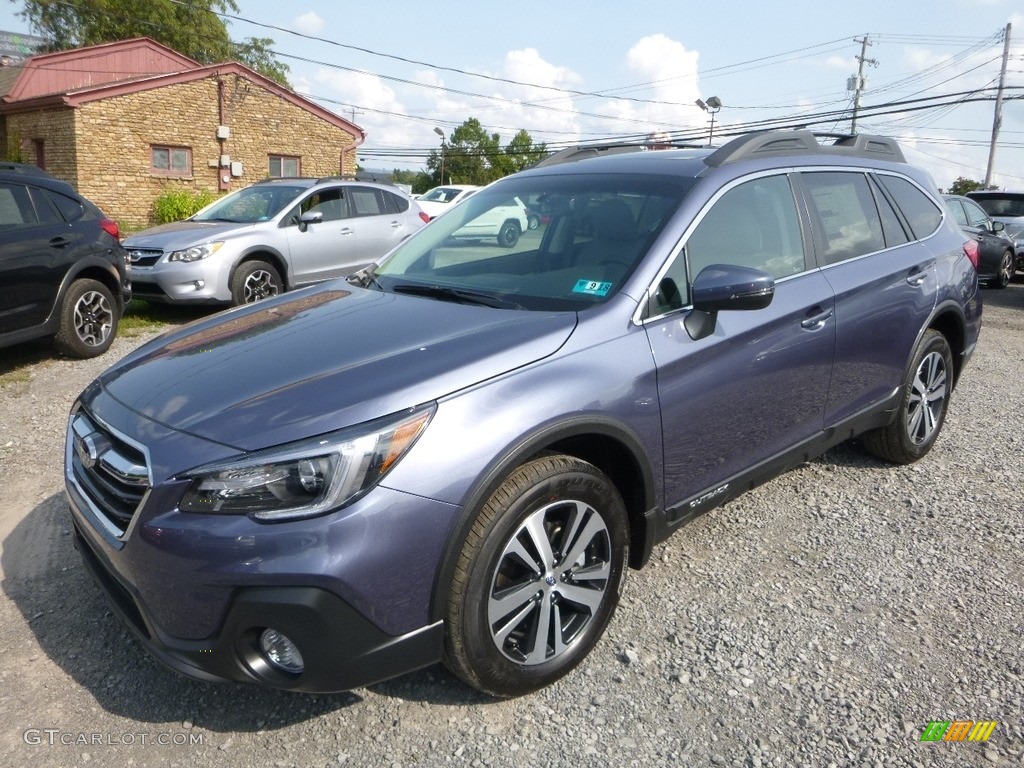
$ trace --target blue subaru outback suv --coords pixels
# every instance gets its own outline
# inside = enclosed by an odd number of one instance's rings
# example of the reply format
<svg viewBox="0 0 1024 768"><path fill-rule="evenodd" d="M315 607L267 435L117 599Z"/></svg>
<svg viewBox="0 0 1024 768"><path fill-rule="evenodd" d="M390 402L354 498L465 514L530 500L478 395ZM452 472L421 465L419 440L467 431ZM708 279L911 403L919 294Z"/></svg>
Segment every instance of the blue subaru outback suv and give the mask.
<svg viewBox="0 0 1024 768"><path fill-rule="evenodd" d="M717 149L616 152L592 149L568 163L555 158L485 188L357 274L201 320L144 345L101 375L74 403L68 425L65 472L77 546L91 574L144 646L169 667L197 679L253 682L298 691L335 691L360 686L441 661L467 683L499 697L529 693L569 672L595 646L613 615L626 567L642 568L656 545L694 517L853 436L884 461L907 463L925 456L940 432L955 385L977 342L981 320L976 246L949 217L929 176L906 162L896 142L862 134L823 143L808 131L744 135ZM475 221L516 198L531 201L543 221L510 248L467 236Z"/></svg>

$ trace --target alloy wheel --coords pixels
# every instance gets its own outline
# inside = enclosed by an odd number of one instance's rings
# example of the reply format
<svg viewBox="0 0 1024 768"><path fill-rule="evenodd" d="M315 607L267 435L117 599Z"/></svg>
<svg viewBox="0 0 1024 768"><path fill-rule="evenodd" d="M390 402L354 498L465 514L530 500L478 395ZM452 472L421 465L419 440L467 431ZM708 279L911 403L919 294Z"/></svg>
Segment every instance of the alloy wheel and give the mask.
<svg viewBox="0 0 1024 768"><path fill-rule="evenodd" d="M602 516L588 503L569 499L551 503L530 514L505 545L493 574L488 599L487 614L492 640L502 654L515 663L531 666L549 662L571 649L595 616L608 591L612 567L610 534Z"/></svg>
<svg viewBox="0 0 1024 768"><path fill-rule="evenodd" d="M944 357L937 351L932 351L923 358L914 376L907 415L907 432L910 439L916 446L926 442L937 429L941 419L947 393L947 372Z"/></svg>
<svg viewBox="0 0 1024 768"><path fill-rule="evenodd" d="M97 291L86 291L76 303L74 309L74 329L77 336L84 344L94 348L103 344L109 336L113 327L114 317L112 309L104 295Z"/></svg>
<svg viewBox="0 0 1024 768"><path fill-rule="evenodd" d="M245 303L252 303L279 294L280 288L275 281L274 276L265 270L256 270L247 277L244 284L243 293Z"/></svg>

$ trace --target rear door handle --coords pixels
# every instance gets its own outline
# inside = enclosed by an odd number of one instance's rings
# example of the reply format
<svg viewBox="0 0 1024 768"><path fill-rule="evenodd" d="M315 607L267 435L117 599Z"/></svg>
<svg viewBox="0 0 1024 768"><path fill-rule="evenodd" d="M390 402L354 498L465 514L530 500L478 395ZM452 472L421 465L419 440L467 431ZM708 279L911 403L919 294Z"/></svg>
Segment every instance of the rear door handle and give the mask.
<svg viewBox="0 0 1024 768"><path fill-rule="evenodd" d="M56 248L62 248L69 244L72 241L68 238L63 236L58 236L53 238L49 242L49 246Z"/></svg>
<svg viewBox="0 0 1024 768"><path fill-rule="evenodd" d="M352 229L350 228L343 228L340 232L341 235L350 235L354 233Z"/></svg>
<svg viewBox="0 0 1024 768"><path fill-rule="evenodd" d="M822 311L821 307L816 306L808 312L815 314L809 314L801 323L802 328L810 330L815 330L823 326L826 321L833 316L834 310L830 308Z"/></svg>
<svg viewBox="0 0 1024 768"><path fill-rule="evenodd" d="M913 287L917 287L923 284L927 276L927 271L920 267L914 267L908 275L906 279L907 283Z"/></svg>

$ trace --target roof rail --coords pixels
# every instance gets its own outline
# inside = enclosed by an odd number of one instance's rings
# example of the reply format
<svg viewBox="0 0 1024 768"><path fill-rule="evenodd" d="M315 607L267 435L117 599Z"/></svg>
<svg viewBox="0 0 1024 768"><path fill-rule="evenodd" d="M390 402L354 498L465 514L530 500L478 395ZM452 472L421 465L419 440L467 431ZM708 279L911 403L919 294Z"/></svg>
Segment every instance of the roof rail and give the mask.
<svg viewBox="0 0 1024 768"><path fill-rule="evenodd" d="M642 144L605 144L601 145L580 145L569 147L559 150L532 164L529 168L541 168L600 156L634 152L647 151L647 147Z"/></svg>
<svg viewBox="0 0 1024 768"><path fill-rule="evenodd" d="M864 157L902 163L906 161L901 149L895 140L887 137L865 134L854 134L816 133L804 130L759 132L741 136L727 143L705 158L705 164L713 167L754 157L805 154L819 154ZM836 140L831 144L822 144L818 138L830 138Z"/></svg>

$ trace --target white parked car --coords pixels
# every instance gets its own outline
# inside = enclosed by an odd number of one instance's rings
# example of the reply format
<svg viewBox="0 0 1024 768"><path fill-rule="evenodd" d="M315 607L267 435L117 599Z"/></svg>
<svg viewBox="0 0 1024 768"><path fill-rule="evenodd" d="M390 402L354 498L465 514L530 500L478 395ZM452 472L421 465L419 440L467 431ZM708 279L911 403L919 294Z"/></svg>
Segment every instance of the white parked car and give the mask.
<svg viewBox="0 0 1024 768"><path fill-rule="evenodd" d="M453 185L449 184L433 188L416 197L416 201L424 212L432 219L450 209L452 205L464 199L481 187L473 185Z"/></svg>

